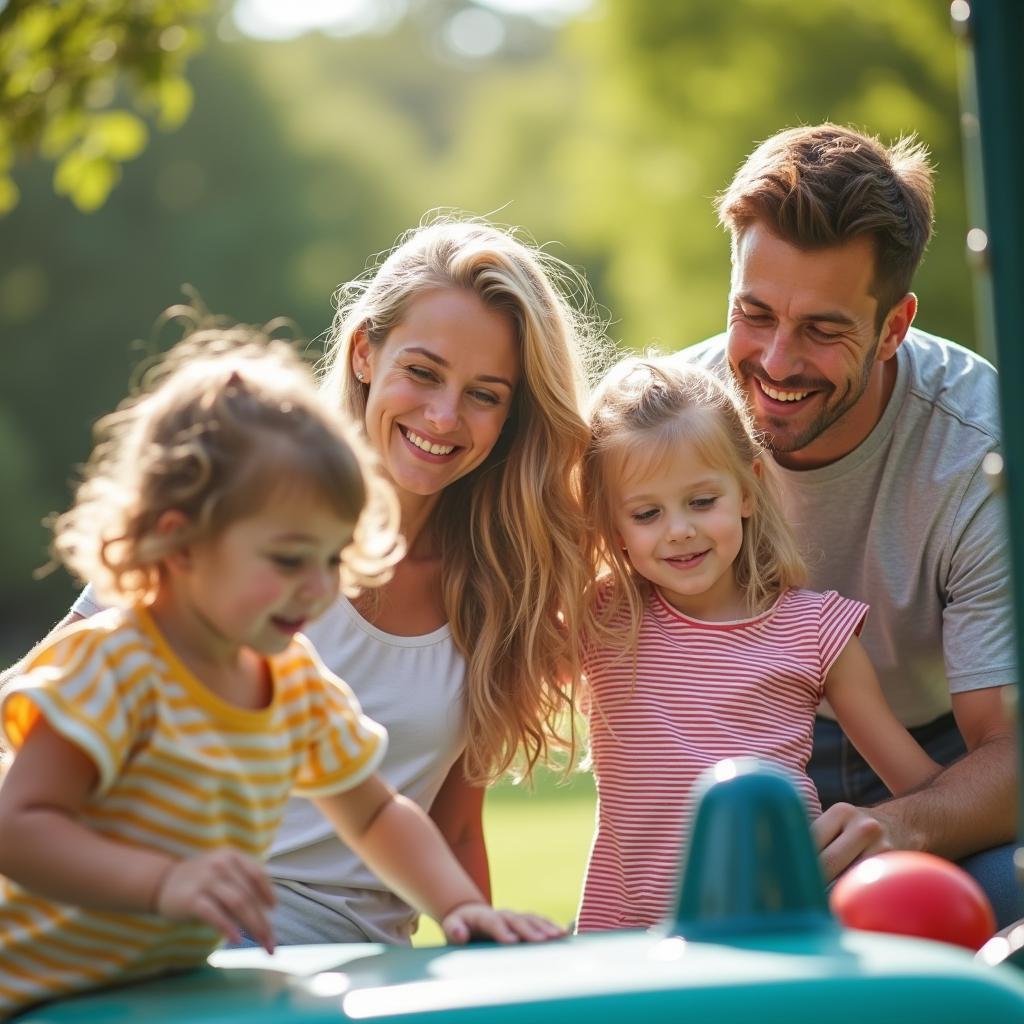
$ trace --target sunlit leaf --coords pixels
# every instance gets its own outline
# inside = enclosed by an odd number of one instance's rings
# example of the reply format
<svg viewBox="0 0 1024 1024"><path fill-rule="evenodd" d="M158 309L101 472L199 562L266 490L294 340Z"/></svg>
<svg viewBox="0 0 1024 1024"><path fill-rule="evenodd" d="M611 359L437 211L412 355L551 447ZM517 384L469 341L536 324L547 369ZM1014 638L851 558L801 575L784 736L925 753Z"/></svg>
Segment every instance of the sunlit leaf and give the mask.
<svg viewBox="0 0 1024 1024"><path fill-rule="evenodd" d="M10 72L4 85L4 94L7 98L16 99L24 95L30 91L34 75L34 68L25 63Z"/></svg>
<svg viewBox="0 0 1024 1024"><path fill-rule="evenodd" d="M17 185L10 177L4 175L0 177L0 215L5 214L15 207L19 198L19 191Z"/></svg>
<svg viewBox="0 0 1024 1024"><path fill-rule="evenodd" d="M132 159L137 156L145 147L148 135L145 123L137 116L126 111L117 111L98 115L93 120L88 133L89 143L94 145L113 160L122 161Z"/></svg>
<svg viewBox="0 0 1024 1024"><path fill-rule="evenodd" d="M67 150L83 134L87 122L83 114L77 110L68 110L55 115L45 126L40 142L40 153L48 159L54 159Z"/></svg>
<svg viewBox="0 0 1024 1024"><path fill-rule="evenodd" d="M156 89L156 95L159 111L158 125L166 131L180 126L188 116L192 109L194 98L192 87L186 79L177 77L161 80Z"/></svg>
<svg viewBox="0 0 1024 1024"><path fill-rule="evenodd" d="M70 198L81 212L91 212L103 205L114 185L120 177L120 167L112 161L100 158L92 158L85 161L74 187L70 191Z"/></svg>
<svg viewBox="0 0 1024 1024"><path fill-rule="evenodd" d="M14 44L29 51L38 49L46 45L60 21L57 5L45 4L37 4L23 11L9 30L12 34Z"/></svg>

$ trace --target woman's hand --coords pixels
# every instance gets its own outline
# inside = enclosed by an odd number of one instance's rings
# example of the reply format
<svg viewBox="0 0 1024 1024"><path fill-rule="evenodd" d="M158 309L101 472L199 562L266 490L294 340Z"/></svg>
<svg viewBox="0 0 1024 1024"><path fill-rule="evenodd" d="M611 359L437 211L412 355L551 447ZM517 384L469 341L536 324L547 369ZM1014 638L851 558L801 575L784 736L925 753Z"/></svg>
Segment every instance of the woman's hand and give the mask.
<svg viewBox="0 0 1024 1024"><path fill-rule="evenodd" d="M566 933L565 929L538 915L495 909L484 902L469 902L458 906L445 915L440 923L449 942L453 944L464 944L475 938L489 938L501 943L510 944L522 941L537 942L563 937Z"/></svg>
<svg viewBox="0 0 1024 1024"><path fill-rule="evenodd" d="M179 921L200 920L221 931L230 942L240 942L242 930L254 939L269 953L273 952L274 944L272 930L267 913L275 902L272 886L261 863L235 850L219 849L170 865L160 880L154 903L155 912L164 917Z"/></svg>

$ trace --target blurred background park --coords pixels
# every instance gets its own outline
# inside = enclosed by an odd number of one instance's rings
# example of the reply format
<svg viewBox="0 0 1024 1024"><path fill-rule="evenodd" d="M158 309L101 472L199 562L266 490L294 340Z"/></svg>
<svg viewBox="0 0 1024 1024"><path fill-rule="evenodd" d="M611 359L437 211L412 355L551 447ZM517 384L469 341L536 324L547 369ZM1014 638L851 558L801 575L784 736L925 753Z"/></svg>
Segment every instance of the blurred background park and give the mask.
<svg viewBox="0 0 1024 1024"><path fill-rule="evenodd" d="M89 452L91 423L120 399L140 358L174 340L157 326L159 314L193 287L210 310L252 323L288 316L313 351L332 318L332 293L431 210L456 208L513 225L586 274L619 344L676 349L723 329L729 273L727 237L716 225L711 201L755 143L783 127L829 119L856 125L888 139L914 131L930 147L937 165L937 232L917 281L921 327L972 345L975 334L971 284L964 257L966 222L955 43L943 0L455 0L0 0L0 483L4 528L0 535L0 659L10 662L64 613L77 588L62 572L33 578L47 558L46 515L67 505L74 468ZM584 777L565 790L544 779L533 797L501 786L487 800L498 901L529 905L567 921L573 913L592 817L593 790Z"/></svg>

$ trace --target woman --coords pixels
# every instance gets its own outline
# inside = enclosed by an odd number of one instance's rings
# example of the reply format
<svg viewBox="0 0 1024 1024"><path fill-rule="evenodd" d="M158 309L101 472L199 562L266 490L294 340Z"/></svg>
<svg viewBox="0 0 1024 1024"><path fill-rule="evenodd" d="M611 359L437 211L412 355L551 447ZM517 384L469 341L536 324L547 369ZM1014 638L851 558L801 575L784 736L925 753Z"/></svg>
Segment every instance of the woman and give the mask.
<svg viewBox="0 0 1024 1024"><path fill-rule="evenodd" d="M486 895L490 890L481 819L484 785L502 774L521 752L527 772L563 743L556 730L566 719L578 665L565 663L564 630L576 636L576 624L559 616L588 581L578 545L583 533L576 483L587 432L582 412L588 364L597 353L596 337L560 291L566 268L502 230L481 221L446 218L412 230L368 277L343 288L322 369L322 387L364 426L385 475L397 491L408 552L388 584L353 601L341 597L307 632L328 667L354 686L365 712L390 730L389 751L379 771L392 786L429 810L458 858ZM279 898L272 922L278 942L410 941L416 914L389 891L337 840L330 825L308 801L292 800L268 865ZM72 609L76 617L97 610L87 589ZM587 294L573 277L574 295Z"/></svg>

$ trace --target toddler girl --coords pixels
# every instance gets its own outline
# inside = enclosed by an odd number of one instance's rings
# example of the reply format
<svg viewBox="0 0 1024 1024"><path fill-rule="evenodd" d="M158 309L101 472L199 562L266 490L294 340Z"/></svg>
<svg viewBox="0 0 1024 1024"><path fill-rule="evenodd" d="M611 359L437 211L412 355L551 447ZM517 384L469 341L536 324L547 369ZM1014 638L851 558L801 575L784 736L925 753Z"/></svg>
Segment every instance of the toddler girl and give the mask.
<svg viewBox="0 0 1024 1024"><path fill-rule="evenodd" d="M152 373L142 391L100 424L101 439L70 510L55 522L55 554L78 575L92 582L108 609L58 632L33 653L2 696L0 722L16 753L0 791L0 1017L31 1003L107 983L201 963L222 936L238 942L242 930L273 951L268 915L274 896L262 864L291 792L313 799L348 844L410 903L438 919L452 942L479 932L501 941L549 938L561 931L542 919L492 910L420 808L392 792L374 772L385 750L386 731L364 716L348 687L326 671L300 632L337 597L384 580L401 552L394 498L371 471L361 442L318 398L306 367L284 342L267 342L241 328L200 334L179 344Z"/></svg>
<svg viewBox="0 0 1024 1024"><path fill-rule="evenodd" d="M661 918L673 893L689 822L691 789L699 773L721 759L751 754L789 768L812 816L821 813L817 793L806 773L816 708L827 697L845 731L894 793L916 786L938 770L890 711L857 636L868 606L833 593L800 590L805 568L781 511L769 456L755 437L740 396L712 372L662 359L627 358L612 369L596 391L591 410L592 440L584 464L584 498L593 528L592 555L598 581L592 599L583 659L590 692L591 751L599 799L598 820L578 918L579 931L650 926Z"/></svg>

